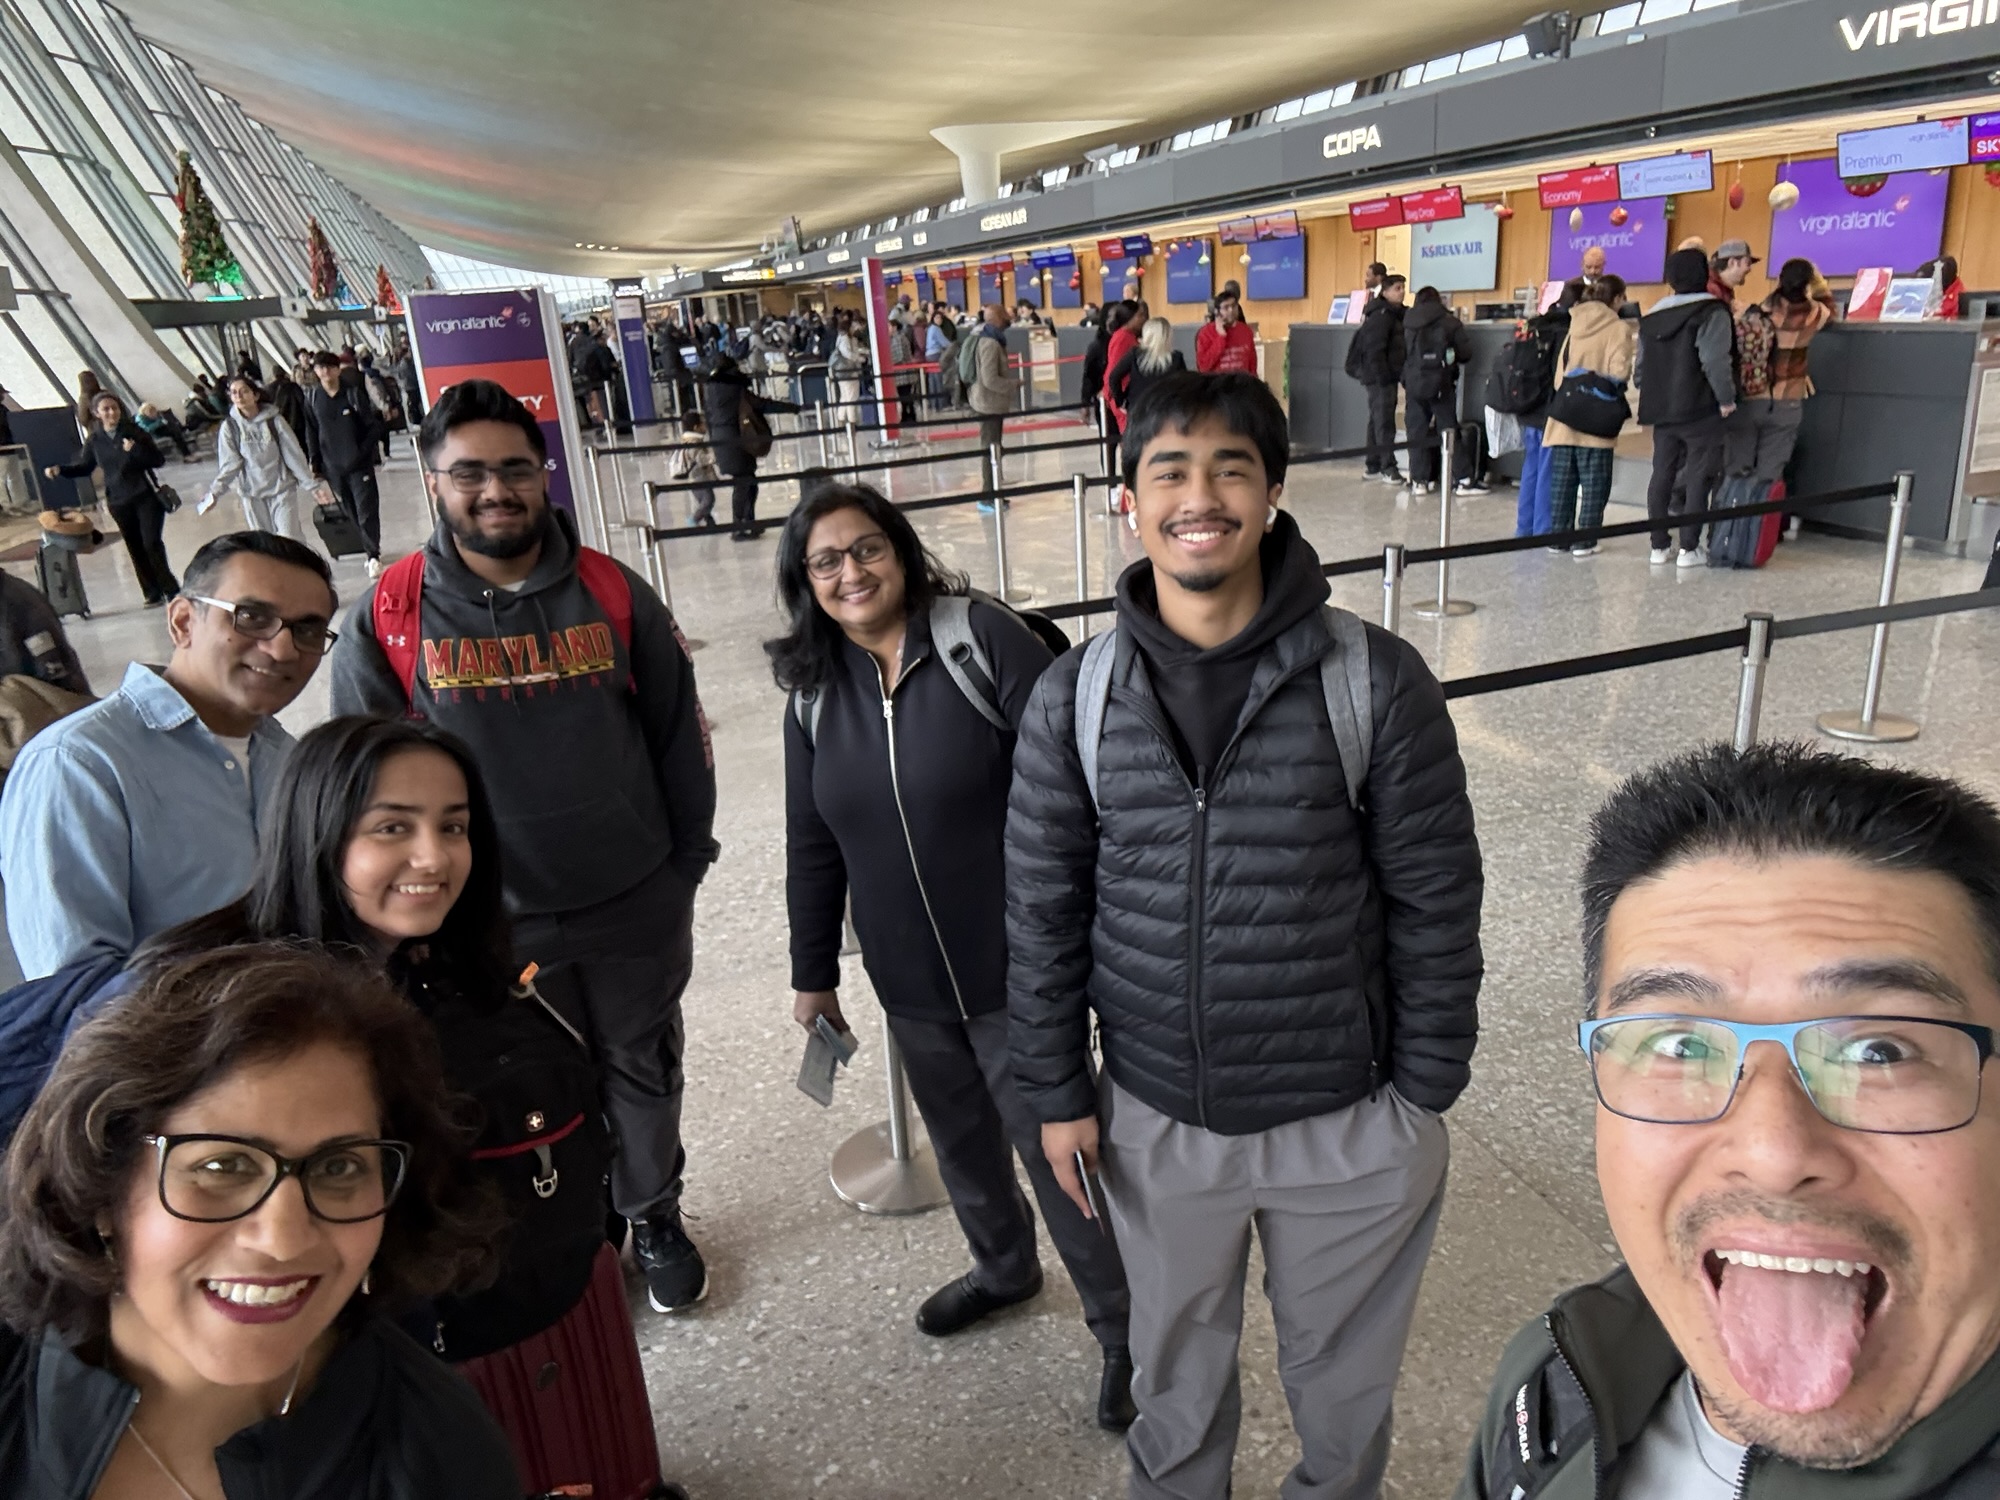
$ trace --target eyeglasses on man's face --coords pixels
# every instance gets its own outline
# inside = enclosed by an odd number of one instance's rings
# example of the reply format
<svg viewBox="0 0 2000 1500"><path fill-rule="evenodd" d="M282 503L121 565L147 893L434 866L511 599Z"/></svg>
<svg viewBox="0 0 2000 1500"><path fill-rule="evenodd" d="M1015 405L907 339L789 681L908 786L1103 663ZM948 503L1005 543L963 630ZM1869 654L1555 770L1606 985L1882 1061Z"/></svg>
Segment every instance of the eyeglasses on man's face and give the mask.
<svg viewBox="0 0 2000 1500"><path fill-rule="evenodd" d="M814 578L825 580L838 576L843 569L845 558L852 557L857 564L866 567L882 560L893 550L889 539L880 532L863 535L845 548L825 548L809 554L806 559L807 572Z"/></svg>
<svg viewBox="0 0 2000 1500"><path fill-rule="evenodd" d="M318 656L331 648L339 636L323 620L309 619L286 621L273 606L256 601L226 601L212 596L190 595L186 596L195 602L228 612L233 630L254 640L273 640L282 631L289 630L295 646L301 654Z"/></svg>
<svg viewBox="0 0 2000 1500"><path fill-rule="evenodd" d="M1984 1065L1994 1054L1994 1029L1968 1023L1892 1015L1851 1015L1772 1025L1758 1025L1680 1014L1642 1014L1580 1022L1577 1040L1590 1061L1598 1099L1615 1114L1645 1123L1698 1124L1718 1120L1728 1111L1741 1080L1747 1050L1754 1042L1772 1042L1786 1050L1794 1076L1820 1114L1834 1125L1864 1132L1911 1135L1947 1132L1968 1125L1979 1112Z"/></svg>
<svg viewBox="0 0 2000 1500"><path fill-rule="evenodd" d="M411 1153L408 1143L386 1140L336 1141L298 1158L283 1157L257 1142L226 1135L146 1136L145 1141L158 1153L158 1198L169 1215L191 1222L220 1223L242 1219L257 1211L289 1176L298 1179L309 1212L328 1223L345 1224L365 1222L385 1214L403 1185Z"/></svg>
<svg viewBox="0 0 2000 1500"><path fill-rule="evenodd" d="M484 492L490 478L497 478L501 486L512 494L528 490L547 471L545 462L517 457L492 465L470 460L455 462L443 469L432 468L427 472L446 481L460 495L471 496Z"/></svg>

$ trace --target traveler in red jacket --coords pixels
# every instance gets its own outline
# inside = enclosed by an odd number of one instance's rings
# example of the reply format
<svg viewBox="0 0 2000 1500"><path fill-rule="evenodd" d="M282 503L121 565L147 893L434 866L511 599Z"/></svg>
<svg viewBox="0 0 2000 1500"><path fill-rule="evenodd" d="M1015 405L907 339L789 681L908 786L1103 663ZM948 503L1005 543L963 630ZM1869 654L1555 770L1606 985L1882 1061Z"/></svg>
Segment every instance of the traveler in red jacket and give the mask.
<svg viewBox="0 0 2000 1500"><path fill-rule="evenodd" d="M1196 342L1196 364L1199 371L1206 373L1233 372L1255 374L1257 370L1256 338L1250 326L1243 320L1240 299L1232 284L1226 286L1217 300L1214 319L1199 330Z"/></svg>
<svg viewBox="0 0 2000 1500"><path fill-rule="evenodd" d="M1146 303L1142 300L1136 303L1135 310L1126 322L1113 328L1106 351L1106 379L1103 389L1103 394L1118 431L1122 435L1125 425L1125 409L1118 404L1109 384L1109 374L1136 344L1150 315Z"/></svg>

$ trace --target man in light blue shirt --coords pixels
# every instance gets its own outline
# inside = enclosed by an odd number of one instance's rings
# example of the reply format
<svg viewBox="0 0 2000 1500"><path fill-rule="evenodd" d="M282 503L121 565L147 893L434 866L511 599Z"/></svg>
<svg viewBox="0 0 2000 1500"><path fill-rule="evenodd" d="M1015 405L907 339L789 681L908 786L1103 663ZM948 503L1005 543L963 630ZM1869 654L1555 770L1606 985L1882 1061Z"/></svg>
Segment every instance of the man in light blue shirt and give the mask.
<svg viewBox="0 0 2000 1500"><path fill-rule="evenodd" d="M174 651L164 669L134 662L116 693L47 728L22 749L0 795L0 876L4 876L8 932L24 977L42 977L89 955L130 953L155 932L229 904L250 885L258 830L293 740L274 719L306 686L334 637L328 626L338 604L327 563L316 551L281 535L248 530L213 539L197 552L166 615Z"/></svg>

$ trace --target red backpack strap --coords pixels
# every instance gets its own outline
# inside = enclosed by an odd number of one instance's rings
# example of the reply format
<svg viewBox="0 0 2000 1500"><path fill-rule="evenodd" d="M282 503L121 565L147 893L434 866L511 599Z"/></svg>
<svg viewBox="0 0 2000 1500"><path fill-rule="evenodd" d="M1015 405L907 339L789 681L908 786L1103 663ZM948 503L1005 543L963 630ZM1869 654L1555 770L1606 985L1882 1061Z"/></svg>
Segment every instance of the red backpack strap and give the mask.
<svg viewBox="0 0 2000 1500"><path fill-rule="evenodd" d="M379 578L373 595L371 617L375 638L403 690L406 704L413 708L420 629L421 601L425 567L425 553L421 548L387 567ZM629 594L627 616L629 631Z"/></svg>
<svg viewBox="0 0 2000 1500"><path fill-rule="evenodd" d="M578 547L578 575L584 586L607 615L614 634L631 659L633 608L630 582L624 571L612 557L587 547ZM628 675L628 691L636 692L636 674Z"/></svg>

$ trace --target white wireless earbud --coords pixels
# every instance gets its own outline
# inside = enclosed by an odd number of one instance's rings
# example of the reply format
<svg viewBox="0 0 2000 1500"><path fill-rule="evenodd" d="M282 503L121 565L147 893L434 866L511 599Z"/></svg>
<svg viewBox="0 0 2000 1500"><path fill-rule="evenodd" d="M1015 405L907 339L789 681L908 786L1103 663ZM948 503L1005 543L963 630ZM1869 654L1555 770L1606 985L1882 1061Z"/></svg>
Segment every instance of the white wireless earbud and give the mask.
<svg viewBox="0 0 2000 1500"><path fill-rule="evenodd" d="M1274 504L1269 507L1265 529L1267 531L1271 530L1275 525L1275 521L1279 513L1279 508Z"/></svg>
<svg viewBox="0 0 2000 1500"><path fill-rule="evenodd" d="M1139 530L1139 525L1136 510L1126 512L1126 521L1129 529L1135 533Z"/></svg>

